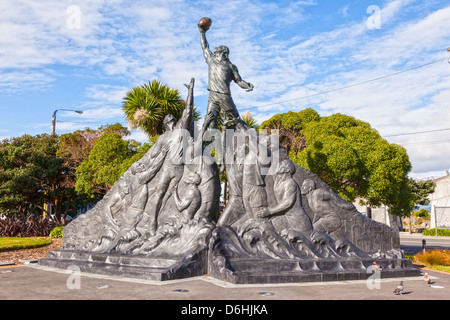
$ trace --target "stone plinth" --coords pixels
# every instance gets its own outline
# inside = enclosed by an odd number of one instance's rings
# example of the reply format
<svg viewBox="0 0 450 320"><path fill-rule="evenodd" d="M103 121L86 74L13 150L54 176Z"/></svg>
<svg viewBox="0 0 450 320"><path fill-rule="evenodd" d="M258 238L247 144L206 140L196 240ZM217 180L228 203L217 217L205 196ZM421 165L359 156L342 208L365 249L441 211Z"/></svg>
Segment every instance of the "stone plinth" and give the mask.
<svg viewBox="0 0 450 320"><path fill-rule="evenodd" d="M160 281L179 279L204 275L207 271L207 252L204 251L189 257L150 257L138 255L129 255L106 253L95 253L67 250L54 250L48 252L48 257L39 261L40 265L64 269L77 265L81 272L93 273L114 276Z"/></svg>

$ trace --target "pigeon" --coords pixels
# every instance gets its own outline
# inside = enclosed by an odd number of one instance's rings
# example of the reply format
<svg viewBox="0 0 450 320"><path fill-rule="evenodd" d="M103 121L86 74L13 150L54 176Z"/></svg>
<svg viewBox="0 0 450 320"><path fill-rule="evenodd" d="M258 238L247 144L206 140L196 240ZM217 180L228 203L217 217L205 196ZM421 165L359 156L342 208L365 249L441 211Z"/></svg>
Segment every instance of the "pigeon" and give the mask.
<svg viewBox="0 0 450 320"><path fill-rule="evenodd" d="M429 273L425 273L423 280L424 280L427 285L429 285L431 282L431 280L428 274Z"/></svg>
<svg viewBox="0 0 450 320"><path fill-rule="evenodd" d="M403 281L400 282L400 283L394 291L395 294L398 295L402 295L402 291L404 290Z"/></svg>

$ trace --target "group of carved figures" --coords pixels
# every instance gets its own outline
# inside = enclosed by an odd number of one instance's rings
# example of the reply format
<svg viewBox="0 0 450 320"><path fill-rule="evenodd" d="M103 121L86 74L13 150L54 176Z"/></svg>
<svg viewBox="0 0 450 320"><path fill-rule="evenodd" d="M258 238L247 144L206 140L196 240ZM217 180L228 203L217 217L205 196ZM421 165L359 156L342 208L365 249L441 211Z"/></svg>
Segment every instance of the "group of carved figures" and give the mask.
<svg viewBox="0 0 450 320"><path fill-rule="evenodd" d="M305 179L300 186L294 178L295 166L289 158L277 163L272 156L270 164L260 160L261 156L275 151L263 143L255 143L251 131L240 118L230 94L230 83L234 80L241 88L251 91L254 85L242 80L237 69L228 59L229 49L221 45L211 52L205 37L205 30L199 28L204 56L209 68L209 97L207 113L198 140L199 144L193 140L193 98L194 78L188 86L186 106L178 122L173 115L167 115L163 122L165 131L142 159L132 165L90 214L79 218L68 226L63 243L64 247L97 252L116 252L136 254L147 254L157 252L159 247L163 252L178 252L189 243L198 243L205 240L215 227L229 228L242 235L244 226L254 223L278 234L289 241L300 235L314 242L329 242L330 236L337 248L345 244L339 213L341 209L353 210L352 205L339 201L333 193L317 187L313 180ZM228 182L228 202L219 218L220 181L217 164L203 159L203 139L208 128L216 128L221 110L226 114L222 129L232 129L234 134L243 136L245 143L235 143L223 150L223 162L221 170L225 170ZM202 151L199 157L187 160L186 156L199 145ZM273 181L267 185L265 168L271 173ZM302 202L302 196L307 199L310 215L306 212ZM276 201L268 201L270 194Z"/></svg>
<svg viewBox="0 0 450 320"><path fill-rule="evenodd" d="M326 255L343 253L347 255L360 254L359 250L346 240L341 215L352 212L356 208L351 204L346 202L332 192L323 188L318 187L313 179L306 178L301 181L295 175L296 167L290 159L279 159L277 151L266 147L264 143L256 144L256 148L249 148L250 143L236 144L236 150L225 154L235 159L226 159L225 164L229 189L227 204L217 222L217 229L215 233L215 240L225 245L228 251L232 247L231 251L258 256L264 255L274 258L292 258L303 256L318 257L315 246L323 246L328 248ZM263 174L265 153L273 152L267 174ZM234 129L244 133L250 129L239 123ZM307 200L307 210L303 204L303 200Z"/></svg>
<svg viewBox="0 0 450 320"><path fill-rule="evenodd" d="M98 252L146 253L152 250L170 237L187 241L188 235L181 234L194 225L212 229L211 214L218 211L220 187L217 169L213 163L193 161L186 163L186 145L188 145L188 153L193 150L192 127L194 78L186 88L188 88L188 97L181 118L177 121L173 115L167 115L164 120L165 131L142 159L133 164L95 208L94 213L81 217L79 225L83 223L88 240L79 242L83 250ZM67 238L80 238L80 234L69 228ZM96 224L91 222L96 219L101 221ZM195 232L196 237L199 233L193 229L189 233Z"/></svg>

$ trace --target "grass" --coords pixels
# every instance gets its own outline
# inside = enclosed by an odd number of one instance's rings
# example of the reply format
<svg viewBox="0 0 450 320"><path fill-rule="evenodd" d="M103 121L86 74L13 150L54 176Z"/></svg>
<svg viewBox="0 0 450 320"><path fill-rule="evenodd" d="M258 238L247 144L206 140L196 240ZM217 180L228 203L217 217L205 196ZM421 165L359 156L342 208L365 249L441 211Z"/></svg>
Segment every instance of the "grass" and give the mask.
<svg viewBox="0 0 450 320"><path fill-rule="evenodd" d="M445 272L450 273L450 266L429 266L427 267L426 268L426 269L437 270L437 271L441 271Z"/></svg>
<svg viewBox="0 0 450 320"><path fill-rule="evenodd" d="M52 240L47 238L31 237L0 237L0 252L7 251L15 250L26 249L36 248L48 245L52 243Z"/></svg>

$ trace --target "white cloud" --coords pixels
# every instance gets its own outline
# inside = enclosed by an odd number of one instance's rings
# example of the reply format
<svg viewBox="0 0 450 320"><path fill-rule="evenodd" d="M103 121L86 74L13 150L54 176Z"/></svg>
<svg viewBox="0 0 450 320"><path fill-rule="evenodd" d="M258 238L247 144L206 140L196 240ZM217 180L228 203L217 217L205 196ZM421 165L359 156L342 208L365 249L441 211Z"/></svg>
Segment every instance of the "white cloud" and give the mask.
<svg viewBox="0 0 450 320"><path fill-rule="evenodd" d="M149 141L149 138L146 134L139 130L133 130L130 136L126 137L126 139L130 140L134 140L139 142L144 143Z"/></svg>
<svg viewBox="0 0 450 320"><path fill-rule="evenodd" d="M113 103L120 104L130 88L123 86L116 86L104 84L100 84L90 87L86 88L86 94L85 94L89 101L94 100L95 102L108 103Z"/></svg>
<svg viewBox="0 0 450 320"><path fill-rule="evenodd" d="M9 70L1 73L0 82L0 91L8 93L18 92L26 90L33 90L44 89L53 83L55 74L50 70L41 69L37 70L33 69L26 69L24 70Z"/></svg>

